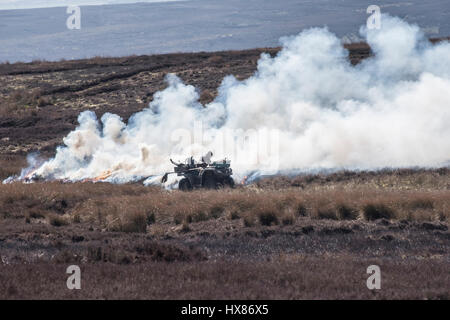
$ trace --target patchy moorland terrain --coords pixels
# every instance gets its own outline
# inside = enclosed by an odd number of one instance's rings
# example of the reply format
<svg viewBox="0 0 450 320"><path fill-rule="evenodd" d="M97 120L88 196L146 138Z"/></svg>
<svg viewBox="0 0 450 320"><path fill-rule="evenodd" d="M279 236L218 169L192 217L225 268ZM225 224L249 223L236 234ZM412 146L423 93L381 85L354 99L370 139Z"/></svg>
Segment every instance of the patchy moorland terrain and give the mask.
<svg viewBox="0 0 450 320"><path fill-rule="evenodd" d="M82 183L67 184L59 182L0 185L0 298L159 298L273 299L332 298L390 298L449 299L450 285L450 168L386 170L375 172L348 172L268 178L232 190L181 192L134 184ZM51 156L66 134L76 126L76 118L80 111L90 109L100 116L106 112L115 112L126 120L133 113L146 107L156 91L164 88L164 76L169 72L176 73L187 83L200 88L202 102L212 101L222 78L229 73L243 80L254 72L261 51L276 54L278 48L227 52L126 57L122 58L96 58L87 60L0 65L0 179L17 173L26 165L25 154L37 150L45 157ZM71 291L66 288L66 267L71 264L80 264L82 272L82 290ZM379 265L382 273L382 290L371 291L366 288L367 267L373 264ZM355 63L370 55L370 50L364 43L350 46L350 60Z"/></svg>

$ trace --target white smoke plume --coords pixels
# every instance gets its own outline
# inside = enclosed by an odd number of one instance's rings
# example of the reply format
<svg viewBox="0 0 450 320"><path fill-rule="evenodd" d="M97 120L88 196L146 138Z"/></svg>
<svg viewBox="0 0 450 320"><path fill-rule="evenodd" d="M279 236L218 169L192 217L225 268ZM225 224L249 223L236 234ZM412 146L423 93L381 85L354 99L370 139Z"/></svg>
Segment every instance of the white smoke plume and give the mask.
<svg viewBox="0 0 450 320"><path fill-rule="evenodd" d="M262 54L256 73L248 80L238 81L232 76L226 77L221 84L218 97L210 104L203 106L198 101L199 96L194 86L186 85L175 75L167 75L168 88L156 94L148 108L132 116L126 125L116 114L104 114L99 123L93 111L80 113L78 127L64 139L64 146L59 147L55 157L39 167L35 174L47 179L67 179L74 181L101 176L112 182L125 182L153 175L147 182L156 182L161 174L173 168L168 159L181 160L192 155L197 157L209 150L214 151L214 158L230 158L235 177L239 179L250 172L267 172L320 169L374 169L386 167L432 167L446 165L450 159L450 44L446 42L431 45L417 26L408 24L400 19L383 15L381 30L360 30L373 51L374 56L353 67L348 60L348 53L337 37L326 29L309 29L297 35L281 39L284 48L275 58Z"/></svg>

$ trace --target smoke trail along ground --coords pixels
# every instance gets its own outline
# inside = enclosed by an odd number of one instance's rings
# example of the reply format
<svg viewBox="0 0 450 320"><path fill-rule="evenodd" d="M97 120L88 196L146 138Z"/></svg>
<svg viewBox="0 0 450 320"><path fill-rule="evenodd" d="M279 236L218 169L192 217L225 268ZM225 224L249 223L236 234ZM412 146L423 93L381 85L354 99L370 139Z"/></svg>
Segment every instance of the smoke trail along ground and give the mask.
<svg viewBox="0 0 450 320"><path fill-rule="evenodd" d="M93 112L85 111L78 116L79 126L64 139L64 145L57 149L56 156L40 166L34 173L46 179L65 179L76 181L108 174L106 180L113 182L127 182L141 177L152 176L147 182L156 182L161 174L171 169L169 158L181 160L191 155L198 157L209 150L213 150L215 159L227 157L231 160L235 178L240 179L249 172L270 172L324 168L373 169L384 167L440 166L450 161L450 44L446 42L430 45L418 27L383 14L381 30L366 30L363 26L360 31L371 47L375 55L353 67L348 60L348 54L337 37L325 29L309 29L296 36L282 38L283 49L275 58L262 54L255 76L240 82L232 76L226 77L221 84L218 97L205 107L198 102L199 94L193 86L183 84L175 75L167 75L168 88L157 93L147 109L133 115L126 125L118 115L105 113L99 122Z"/></svg>

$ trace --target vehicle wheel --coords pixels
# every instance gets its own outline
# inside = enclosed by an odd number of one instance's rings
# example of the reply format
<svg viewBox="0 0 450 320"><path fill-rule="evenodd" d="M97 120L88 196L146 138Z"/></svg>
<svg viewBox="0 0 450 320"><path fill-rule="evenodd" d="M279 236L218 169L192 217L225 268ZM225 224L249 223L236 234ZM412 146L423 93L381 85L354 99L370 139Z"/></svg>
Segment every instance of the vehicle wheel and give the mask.
<svg viewBox="0 0 450 320"><path fill-rule="evenodd" d="M185 191L189 191L192 190L192 186L190 182L187 178L182 178L184 179L180 180L179 185L179 190Z"/></svg>
<svg viewBox="0 0 450 320"><path fill-rule="evenodd" d="M230 187L230 188L234 188L235 184L234 180L230 177L226 177L225 179L224 177L224 185Z"/></svg>
<svg viewBox="0 0 450 320"><path fill-rule="evenodd" d="M216 180L213 174L207 174L204 178L203 183L203 187L209 189L215 189L216 187Z"/></svg>
<svg viewBox="0 0 450 320"><path fill-rule="evenodd" d="M219 182L217 182L216 185L216 189L223 189L224 188L224 184L223 184Z"/></svg>

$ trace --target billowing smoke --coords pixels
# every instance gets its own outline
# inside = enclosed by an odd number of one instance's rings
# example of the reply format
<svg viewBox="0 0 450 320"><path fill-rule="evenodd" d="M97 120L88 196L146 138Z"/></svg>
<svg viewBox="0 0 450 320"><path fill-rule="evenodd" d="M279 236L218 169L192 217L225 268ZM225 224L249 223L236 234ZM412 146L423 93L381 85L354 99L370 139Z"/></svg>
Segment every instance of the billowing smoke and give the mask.
<svg viewBox="0 0 450 320"><path fill-rule="evenodd" d="M114 182L125 182L153 175L147 182L156 182L160 175L173 168L168 159L182 160L191 155L198 157L209 150L213 151L216 159L228 157L238 180L249 173L304 171L314 169L375 169L385 167L433 167L447 164L450 159L450 45L447 41L432 46L416 26L408 24L397 18L383 16L381 30L360 30L373 50L374 56L353 67L348 60L348 54L337 37L325 29L316 28L307 30L298 35L281 39L284 48L275 58L262 54L255 75L241 82L231 76L226 77L221 84L218 97L205 107L198 102L199 94L193 86L186 85L175 75L167 75L168 88L157 93L148 108L132 116L126 125L116 114L106 114L98 121L94 113L89 111L81 113L78 119L80 125L64 139L64 146L59 147L55 157L38 168L36 174L47 179L68 179L74 181L98 177Z"/></svg>

